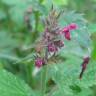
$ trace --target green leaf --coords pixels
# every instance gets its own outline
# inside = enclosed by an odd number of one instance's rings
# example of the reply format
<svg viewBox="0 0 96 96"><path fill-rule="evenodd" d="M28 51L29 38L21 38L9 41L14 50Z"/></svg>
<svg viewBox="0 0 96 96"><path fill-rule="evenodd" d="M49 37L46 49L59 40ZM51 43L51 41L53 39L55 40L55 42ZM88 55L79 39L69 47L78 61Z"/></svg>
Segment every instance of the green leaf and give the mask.
<svg viewBox="0 0 96 96"><path fill-rule="evenodd" d="M66 5L68 1L66 0L53 0L53 4L58 5Z"/></svg>
<svg viewBox="0 0 96 96"><path fill-rule="evenodd" d="M10 3L9 0L1 0L6 4L11 5L15 5L20 3L21 2L22 4L21 0L10 0Z"/></svg>
<svg viewBox="0 0 96 96"><path fill-rule="evenodd" d="M37 96L33 93L32 89L29 88L28 85L25 84L23 80L20 80L20 79L16 77L12 74L11 73L4 70L0 70L0 95L3 96Z"/></svg>
<svg viewBox="0 0 96 96"><path fill-rule="evenodd" d="M9 32L5 30L1 30L0 33L0 49L9 48L13 48L17 46L18 45L17 41L19 41L14 38L12 38L11 34L7 33ZM6 38L6 39L5 40L5 38Z"/></svg>
<svg viewBox="0 0 96 96"><path fill-rule="evenodd" d="M87 21L84 19L82 14L75 13L74 11L69 11L71 12L65 12L64 15L63 14L60 18L60 20L59 24L63 27L68 25L72 23L76 23L78 27L76 28L78 29L70 32L71 34L71 39L76 41L75 42L76 43L78 43L78 46L82 48L80 49L83 49L83 52L85 48L85 53L86 51L88 55L89 54L88 49L90 49L91 51L92 43L90 37L89 30L87 26ZM74 46L74 42L72 43ZM63 21L62 19L63 17Z"/></svg>
<svg viewBox="0 0 96 96"><path fill-rule="evenodd" d="M65 57L68 56L68 54L71 55L72 54L78 56L78 57L83 57L87 52L81 48L80 44L76 40L72 40L69 43L68 41L65 41L65 47L61 49L60 53L59 53L61 56L65 56ZM65 56L66 53L67 55ZM71 49L70 48L71 48Z"/></svg>
<svg viewBox="0 0 96 96"><path fill-rule="evenodd" d="M88 27L91 34L96 32L96 24L89 24L89 26Z"/></svg>
<svg viewBox="0 0 96 96"><path fill-rule="evenodd" d="M58 87L58 91L60 88L60 92L59 90L60 94L61 94L65 93L66 95L64 96L72 96L70 95L74 96L73 94L75 93L71 91L76 89L71 89L70 86L75 86L75 85L81 88L81 90L83 90L82 88L86 89L87 91L87 89L90 90L88 88L94 85L95 83L96 85L96 81L95 76L96 76L95 71L96 70L95 61L90 61L90 62L87 67L86 71L85 71L82 79L80 81L79 76L79 75L81 71L81 66L80 66L82 63L83 62L82 59L79 58L73 55L74 56L69 55L71 56L68 55L68 58L67 55L68 54L65 54L67 58L67 59L63 62L61 62L61 61L56 64L50 64L49 67L48 76L54 80ZM59 94L57 90L56 93L57 94ZM83 95L82 91L80 94L82 93ZM59 95L62 96L64 95ZM79 96L81 95L76 95ZM53 96L55 96L54 94ZM86 94L85 96L87 96Z"/></svg>
<svg viewBox="0 0 96 96"><path fill-rule="evenodd" d="M51 93L53 94L47 96L93 96L92 93L92 91L88 88L82 88L82 90L80 92L73 92L79 90L78 89L72 90L70 91L74 93L73 94L68 91L71 89L66 89L65 92L63 92L59 89L57 89L53 92ZM64 86L62 89L65 88ZM67 95L66 93L67 91Z"/></svg>
<svg viewBox="0 0 96 96"><path fill-rule="evenodd" d="M19 61L19 58L13 55L12 56L8 54L0 53L0 59L8 60L13 61Z"/></svg>
<svg viewBox="0 0 96 96"><path fill-rule="evenodd" d="M2 10L0 10L0 20L2 20L6 18L6 13Z"/></svg>
<svg viewBox="0 0 96 96"><path fill-rule="evenodd" d="M24 0L22 3L22 0L10 0L10 3L9 0L2 0L2 2L8 5L21 5L25 3L34 3L36 1L34 0Z"/></svg>
<svg viewBox="0 0 96 96"><path fill-rule="evenodd" d="M81 26L81 30L80 28L77 32L78 36L77 35L77 40L82 47L86 48L90 48L91 46L91 41L90 36L88 32L89 32L86 26L82 28ZM76 34L76 33L75 32L75 34Z"/></svg>
<svg viewBox="0 0 96 96"><path fill-rule="evenodd" d="M93 33L91 37L92 37L93 50L92 51L92 59L96 60L96 33Z"/></svg>
<svg viewBox="0 0 96 96"><path fill-rule="evenodd" d="M94 46L94 48L92 52L92 59L96 60L96 46Z"/></svg>

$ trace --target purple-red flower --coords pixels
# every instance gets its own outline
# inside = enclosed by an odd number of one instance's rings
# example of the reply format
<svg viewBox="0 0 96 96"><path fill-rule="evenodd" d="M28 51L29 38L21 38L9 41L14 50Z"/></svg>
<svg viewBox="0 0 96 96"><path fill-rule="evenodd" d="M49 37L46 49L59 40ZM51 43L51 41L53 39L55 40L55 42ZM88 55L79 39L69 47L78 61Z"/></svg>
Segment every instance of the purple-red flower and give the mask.
<svg viewBox="0 0 96 96"><path fill-rule="evenodd" d="M69 30L76 30L77 28L77 24L73 23L72 22L69 26Z"/></svg>
<svg viewBox="0 0 96 96"><path fill-rule="evenodd" d="M58 51L58 49L55 45L54 43L50 43L49 45L48 43L48 52L54 52Z"/></svg>
<svg viewBox="0 0 96 96"><path fill-rule="evenodd" d="M90 57L85 57L84 60L83 64L84 62L84 64L88 64L90 59Z"/></svg>
<svg viewBox="0 0 96 96"><path fill-rule="evenodd" d="M70 35L70 31L68 26L66 26L65 28L64 26L62 33L65 37L65 39L70 40L71 39Z"/></svg>
<svg viewBox="0 0 96 96"><path fill-rule="evenodd" d="M71 31L65 33L65 39L70 40L71 40L71 36L70 32Z"/></svg>
<svg viewBox="0 0 96 96"><path fill-rule="evenodd" d="M85 57L83 60L82 66L82 70L79 77L80 77L80 80L82 78L83 74L86 69L88 62L89 64L90 57Z"/></svg>
<svg viewBox="0 0 96 96"><path fill-rule="evenodd" d="M66 33L70 31L68 26L67 26L63 28L63 33Z"/></svg>
<svg viewBox="0 0 96 96"><path fill-rule="evenodd" d="M35 61L35 66L39 68L43 66L45 64L44 59L43 59L39 57L37 57Z"/></svg>
<svg viewBox="0 0 96 96"><path fill-rule="evenodd" d="M76 30L77 28L77 24L73 23L72 23L67 26L63 28L62 33L63 35L64 33L65 39L70 40L71 40L71 33L70 35L71 30Z"/></svg>

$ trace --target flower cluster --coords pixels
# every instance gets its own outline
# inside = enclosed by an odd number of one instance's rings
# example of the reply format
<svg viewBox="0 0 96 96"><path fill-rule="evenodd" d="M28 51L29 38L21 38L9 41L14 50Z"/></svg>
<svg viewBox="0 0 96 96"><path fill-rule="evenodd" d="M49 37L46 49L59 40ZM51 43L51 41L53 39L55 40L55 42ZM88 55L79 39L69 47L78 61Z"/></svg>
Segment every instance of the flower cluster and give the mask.
<svg viewBox="0 0 96 96"><path fill-rule="evenodd" d="M75 23L67 24L69 25L65 26L62 28L59 26L58 25L57 17L55 15L55 11L53 10L49 15L45 22L45 30L42 36L42 38L39 42L39 46L37 46L37 49L39 49L39 53L37 50L37 54L38 53L40 57L37 56L36 60L35 58L35 64L36 68L40 68L39 69L43 66L46 65L48 60L63 47L64 47L64 41L65 39L69 41L71 40L72 36L71 37L71 32L78 29L78 25ZM87 57L85 58L84 59L82 65L82 69L80 74L80 78L81 78L85 70L88 63L89 63L89 59L91 58ZM41 54L43 53L44 53L42 57ZM52 53L51 56L50 55L49 57L50 53ZM61 38L63 37L64 39Z"/></svg>
<svg viewBox="0 0 96 96"><path fill-rule="evenodd" d="M58 50L62 48L63 46L64 48L64 42L65 41L61 40L61 38L58 40L54 40L57 38L63 35L65 39L66 37L67 40L71 40L71 36L70 38L71 35L70 34L71 30L76 30L77 28L77 24L73 23L69 24L69 25L64 27L64 28L61 29L63 30L56 30L53 34L52 30L50 33L50 29L49 31L48 27L46 28L43 36L43 39L45 42L48 50L47 50L50 55L50 53L54 53L58 52ZM40 68L41 67L43 66L45 62L44 63L44 59L43 59L39 57L40 58L36 58L35 63L36 67Z"/></svg>

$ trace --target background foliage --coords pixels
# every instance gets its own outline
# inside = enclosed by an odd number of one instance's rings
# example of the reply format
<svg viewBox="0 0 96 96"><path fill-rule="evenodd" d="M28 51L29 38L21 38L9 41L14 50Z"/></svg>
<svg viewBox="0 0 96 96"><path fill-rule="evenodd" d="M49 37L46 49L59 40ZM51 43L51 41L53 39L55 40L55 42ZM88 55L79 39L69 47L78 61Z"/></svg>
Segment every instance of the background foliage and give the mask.
<svg viewBox="0 0 96 96"><path fill-rule="evenodd" d="M95 93L96 85L96 32L96 0L42 0L0 0L0 95L3 96L39 96L43 93L41 89L45 88L45 87L41 84L45 82L46 87L46 92L43 96L96 96L96 91ZM83 28L81 33L79 31L78 33L79 35L78 40L79 44L80 44L85 47L88 46L92 48L91 60L85 73L82 79L83 80L79 80L78 76L80 72L81 68L82 59L81 58L86 52L87 51L83 51L77 43L73 41L69 43L65 41L65 45L67 45L67 47L60 52L60 56L56 57L55 56L55 60L59 61L55 64L51 61L50 60L49 65L45 66L35 77L31 76L34 69L34 51L33 47L35 44L36 40L38 40L40 35L44 30L44 26L43 22L46 17L51 9L52 3L57 10L57 11L64 10L65 14L60 21L60 25L63 26L67 24L72 22L76 22L79 26ZM31 22L30 23L32 28L28 28L25 18L26 16L27 15ZM30 14L26 14L27 10L31 7L32 7L32 13ZM86 32L85 34L86 30L88 31L91 37L92 42L89 42L89 38L87 33ZM88 28L84 29L85 24L86 22ZM46 75L46 79L45 79L41 76ZM75 32L71 35L74 37ZM47 72L44 72L46 68ZM82 16L83 13L83 18ZM54 57L53 60L54 61Z"/></svg>

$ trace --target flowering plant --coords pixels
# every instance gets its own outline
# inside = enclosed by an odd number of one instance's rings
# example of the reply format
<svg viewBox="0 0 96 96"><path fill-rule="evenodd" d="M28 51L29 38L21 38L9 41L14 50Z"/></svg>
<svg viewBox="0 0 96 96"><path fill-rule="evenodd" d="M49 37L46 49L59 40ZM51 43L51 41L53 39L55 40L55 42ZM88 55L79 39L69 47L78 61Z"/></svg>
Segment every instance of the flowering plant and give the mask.
<svg viewBox="0 0 96 96"><path fill-rule="evenodd" d="M60 24L59 26L58 21L60 17L60 15L63 15L59 13L58 14L57 16L56 11L57 10L52 9L47 18L45 21L45 27L42 37L39 39L41 39L38 43L36 47L36 51L38 53L36 53L37 55L35 59L35 65L37 69L38 67L37 71L38 70L45 65L48 64L48 60L57 55L58 53L62 48L63 47L65 47L64 42L66 39L69 43L71 40L72 39L74 38L71 35L72 32L76 31L75 35L76 35L75 38L78 38L78 33L77 31L80 30L80 26L77 26L79 25L73 22L72 23L65 25L67 26L60 27ZM86 46L86 47L84 46L87 50L88 51L87 54L88 52L87 56L85 56L86 54L84 55L85 57L83 57L82 69L79 77L82 78L82 76L86 68L88 63L89 63L90 57L90 50L91 50L90 48ZM42 53L44 53L43 55L42 57Z"/></svg>
<svg viewBox="0 0 96 96"><path fill-rule="evenodd" d="M94 37L94 46L96 42L95 43L96 36L90 32L89 24L88 24L87 20L84 19L82 14L79 14L73 11L64 10L64 11L60 9L59 6L56 7L56 11L52 5L52 9L50 10L51 1L55 2L56 1L58 3L59 0L23 0L10 0L11 1L7 0L1 0L0 3L1 7L0 8L0 25L1 23L0 30L0 70L0 96L84 96L94 96L93 93L94 93L92 88L94 87L96 80L95 75L96 77L96 63L91 55L92 51L95 53L96 49L92 50L93 49L91 39L92 38ZM62 2L61 3L67 0L61 0ZM93 24L91 29L93 29L94 31ZM92 54L96 58L95 54ZM46 6L47 4L48 2L48 7ZM79 3L80 0L78 0Z"/></svg>

